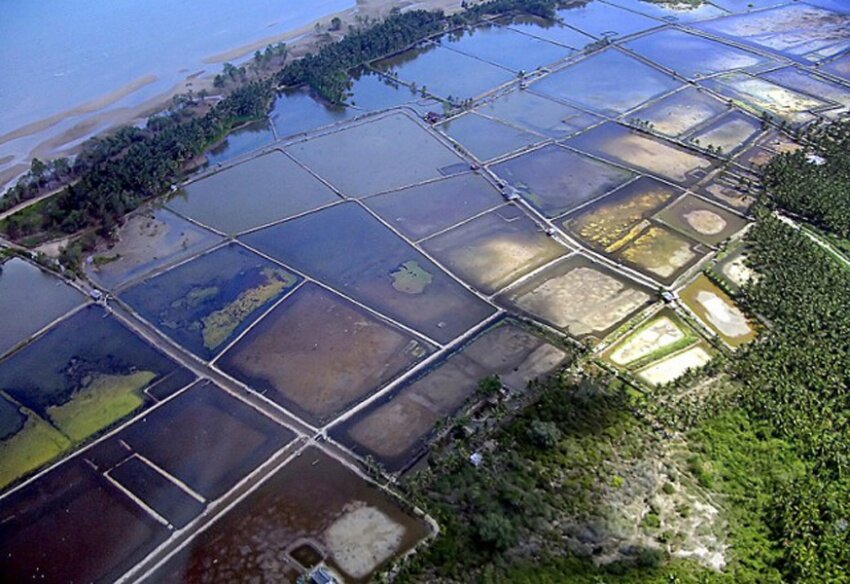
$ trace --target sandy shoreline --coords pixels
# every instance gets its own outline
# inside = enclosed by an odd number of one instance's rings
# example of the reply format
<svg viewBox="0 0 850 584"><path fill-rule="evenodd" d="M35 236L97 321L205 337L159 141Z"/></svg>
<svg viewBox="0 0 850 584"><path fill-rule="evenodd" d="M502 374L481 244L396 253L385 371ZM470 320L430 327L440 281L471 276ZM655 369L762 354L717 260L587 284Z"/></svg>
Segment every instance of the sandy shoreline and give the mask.
<svg viewBox="0 0 850 584"><path fill-rule="evenodd" d="M311 50L315 50L325 35L331 19L338 17L342 22L341 32L357 23L358 17L376 19L385 16L393 8L455 11L460 9L460 0L357 0L356 6L341 12L325 15L307 25L249 43L205 58L203 63L210 64L210 69L193 72L182 81L166 91L135 106L118 108L105 112L97 113L152 83L158 81L155 75L144 76L114 91L73 108L26 125L0 136L0 145L42 133L63 122L79 116L87 116L71 127L38 143L27 152L3 157L5 164L14 163L6 168L0 168L0 190L4 190L25 172L33 158L46 160L77 154L85 139L126 125L135 124L166 108L174 96L191 91L196 93L204 89L212 95L214 77L224 62L239 60L271 44L286 42L293 56L299 57ZM318 33L315 28L316 23L323 25ZM344 32L335 33L335 38L340 38Z"/></svg>

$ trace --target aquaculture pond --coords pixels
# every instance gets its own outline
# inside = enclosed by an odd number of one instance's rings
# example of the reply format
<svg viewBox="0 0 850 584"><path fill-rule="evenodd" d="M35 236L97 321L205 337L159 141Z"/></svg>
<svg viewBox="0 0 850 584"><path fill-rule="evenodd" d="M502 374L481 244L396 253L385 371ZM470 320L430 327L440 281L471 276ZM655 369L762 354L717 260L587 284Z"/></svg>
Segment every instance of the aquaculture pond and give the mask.
<svg viewBox="0 0 850 584"><path fill-rule="evenodd" d="M357 203L349 202L244 236L243 240L252 246L313 277L442 343L452 340L491 314L494 309L446 274L423 255L391 231Z"/></svg>
<svg viewBox="0 0 850 584"><path fill-rule="evenodd" d="M553 64L570 56L574 51L563 46L545 41L495 24L484 24L471 29L459 29L442 36L439 41L440 45L500 66L510 69L515 72L529 72L539 68Z"/></svg>
<svg viewBox="0 0 850 584"><path fill-rule="evenodd" d="M592 337L600 339L613 330L621 323L644 307L653 299L652 291L630 281L622 276L582 255L573 255L547 268L528 280L500 295L499 302L509 308L537 319L578 337Z"/></svg>
<svg viewBox="0 0 850 584"><path fill-rule="evenodd" d="M480 161L487 161L544 141L544 137L535 135L520 129L474 113L466 113L435 126Z"/></svg>
<svg viewBox="0 0 850 584"><path fill-rule="evenodd" d="M435 427L439 421L455 415L478 395L478 381L488 375L499 375L502 383L516 391L523 392L530 381L546 375L568 360L567 353L511 320L503 320L475 338L445 360L331 429L331 435L361 455L375 457L389 472L395 472L409 467L421 453L435 433Z"/></svg>
<svg viewBox="0 0 850 584"><path fill-rule="evenodd" d="M112 289L118 288L158 269L185 259L222 241L222 237L187 220L166 209L157 208L143 210L132 215L118 228L112 240L98 245L83 265L86 275L102 286Z"/></svg>
<svg viewBox="0 0 850 584"><path fill-rule="evenodd" d="M601 355L607 361L620 368L635 370L699 342L700 337L671 309L665 307L609 346Z"/></svg>
<svg viewBox="0 0 850 584"><path fill-rule="evenodd" d="M307 89L285 90L278 96L273 105L269 117L275 129L276 135L279 139L289 137L341 122L353 117L358 113L343 106L329 104L316 97Z"/></svg>
<svg viewBox="0 0 850 584"><path fill-rule="evenodd" d="M577 52L596 41L593 37L574 28L566 25L556 20L551 20L535 16L518 15L497 20L496 22L513 30L560 45L562 45Z"/></svg>
<svg viewBox="0 0 850 584"><path fill-rule="evenodd" d="M597 53L563 69L554 72L531 84L530 89L545 96L575 104L593 111L609 115L621 114L682 85L675 78L636 59L613 47Z"/></svg>
<svg viewBox="0 0 850 584"><path fill-rule="evenodd" d="M567 105L554 101L524 90L513 90L481 105L474 110L478 113L551 138L560 139L600 122L602 118Z"/></svg>
<svg viewBox="0 0 850 584"><path fill-rule="evenodd" d="M615 255L619 262L633 268L663 284L670 285L686 270L699 260L705 254L699 248L696 242L671 230L664 226L652 222L636 234Z"/></svg>
<svg viewBox="0 0 850 584"><path fill-rule="evenodd" d="M703 148L710 148L726 156L735 154L742 148L749 145L751 141L763 131L761 121L740 111L735 110L728 113L688 137L689 141Z"/></svg>
<svg viewBox="0 0 850 584"><path fill-rule="evenodd" d="M231 132L227 136L222 142L208 151L205 155L208 165L214 165L226 162L247 153L269 145L275 141L275 137L271 122L267 119L250 123Z"/></svg>
<svg viewBox="0 0 850 584"><path fill-rule="evenodd" d="M423 249L466 282L470 283L486 294L492 294L526 274L570 251L548 235L543 227L531 219L516 206L507 205L482 215L422 242Z"/></svg>
<svg viewBox="0 0 850 584"><path fill-rule="evenodd" d="M431 532L424 521L407 513L385 492L315 446L301 452L230 510L208 529L199 534L152 576L152 581L183 582L226 582L251 578L267 582L292 582L306 570L295 558L311 557L322 560L348 582L363 582L393 559L411 549ZM305 554L304 545L313 548Z"/></svg>
<svg viewBox="0 0 850 584"><path fill-rule="evenodd" d="M205 503L223 495L248 474L290 443L296 437L293 432L209 382L199 382L176 397L147 413L143 419L131 425L86 453L87 457L104 471L115 467L132 457L141 457L147 464L175 478ZM127 480L127 488L142 489L143 485Z"/></svg>
<svg viewBox="0 0 850 584"><path fill-rule="evenodd" d="M841 13L802 3L791 3L783 6L720 18L696 24L696 28L707 32L724 36L736 42L776 52L804 63L818 62L845 51L850 45L850 14ZM764 5L775 6L778 2L764 1ZM721 0L728 3L733 0Z"/></svg>
<svg viewBox="0 0 850 584"><path fill-rule="evenodd" d="M736 348L745 343L754 339L756 334L752 324L731 298L704 275L700 275L697 279L679 292L679 296L684 304L710 329L721 339L732 348Z"/></svg>
<svg viewBox="0 0 850 584"><path fill-rule="evenodd" d="M99 582L114 581L151 551L169 535L168 528L156 520L83 460L77 459L55 468L39 479L0 501L0 572L6 582L40 582L60 584L71 582Z"/></svg>
<svg viewBox="0 0 850 584"><path fill-rule="evenodd" d="M712 40L675 29L666 29L626 42L625 47L643 57L689 79L696 79L719 73L762 66L774 62L774 60Z"/></svg>
<svg viewBox="0 0 850 584"><path fill-rule="evenodd" d="M417 88L424 89L429 93L446 100L458 102L479 96L515 79L517 74L509 69L488 63L431 42L425 42L419 46L397 55L372 64L376 69L409 84L415 84Z"/></svg>
<svg viewBox="0 0 850 584"><path fill-rule="evenodd" d="M761 75L762 78L797 91L811 95L825 100L829 100L839 106L826 112L825 115L832 117L838 117L850 110L850 88L828 80L813 73L794 67L785 67Z"/></svg>
<svg viewBox="0 0 850 584"><path fill-rule="evenodd" d="M688 194L661 211L658 215L658 219L684 234L708 245L716 245L738 232L746 226L747 222L744 218L718 206L693 195Z"/></svg>
<svg viewBox="0 0 850 584"><path fill-rule="evenodd" d="M219 360L218 365L225 371L315 426L320 426L365 397L427 355L430 347L409 334L326 289L313 284L307 284L277 307Z"/></svg>
<svg viewBox="0 0 850 584"><path fill-rule="evenodd" d="M346 127L339 131L314 138L288 147L288 151L298 160L337 188L345 195L358 198L407 186L467 169L463 159L406 114L395 113Z"/></svg>
<svg viewBox="0 0 850 584"><path fill-rule="evenodd" d="M648 134L622 126L611 121L568 140L568 145L582 151L665 178L681 186L690 186L704 177L714 164L712 160L674 144L663 141Z"/></svg>
<svg viewBox="0 0 850 584"><path fill-rule="evenodd" d="M597 160L557 145L549 145L493 165L491 170L517 190L534 207L548 217L558 216L606 193L634 178L634 173Z"/></svg>
<svg viewBox="0 0 850 584"><path fill-rule="evenodd" d="M296 286L300 277L234 243L201 256L153 278L148 279L121 293L120 297L161 331L200 357L209 359L225 348L228 342L235 338L278 299Z"/></svg>
<svg viewBox="0 0 850 584"><path fill-rule="evenodd" d="M20 258L12 258L0 263L0 342L0 355L2 355L72 309L82 304L86 300L81 293L58 278Z"/></svg>
<svg viewBox="0 0 850 584"><path fill-rule="evenodd" d="M172 210L225 233L237 233L271 223L339 200L338 196L328 187L281 151L274 151L225 169L191 183L180 193L170 199L167 204Z"/></svg>
<svg viewBox="0 0 850 584"><path fill-rule="evenodd" d="M646 225L652 214L681 194L679 189L648 177L641 177L594 203L582 208L563 219L561 223L566 230L587 245L601 252L612 253L617 252L626 244Z"/></svg>
<svg viewBox="0 0 850 584"><path fill-rule="evenodd" d="M768 113L794 126L803 125L815 119L812 110L829 109L831 104L815 97L794 91L761 78L742 73L729 73L702 81L703 85L713 90L759 116Z"/></svg>
<svg viewBox="0 0 850 584"><path fill-rule="evenodd" d="M17 432L0 442L0 456L4 461L1 483L6 483L36 467L70 445L81 442L151 402L143 392L145 388L176 369L176 365L104 312L100 307L90 306L73 315L0 363L0 391L25 409L29 421Z"/></svg>
<svg viewBox="0 0 850 584"><path fill-rule="evenodd" d="M640 370L636 371L636 376L653 386L664 385L677 379L689 371L698 369L709 363L713 356L713 351L707 343L700 342L653 363Z"/></svg>
<svg viewBox="0 0 850 584"><path fill-rule="evenodd" d="M561 21L582 31L598 38L616 38L626 36L662 25L662 22L607 3L595 1L568 6L557 10L557 16Z"/></svg>
<svg viewBox="0 0 850 584"><path fill-rule="evenodd" d="M372 111L383 110L401 106L410 107L424 114L430 111L442 111L442 105L435 100L424 97L418 91L383 74L366 67L362 67L351 73L351 84L346 101L349 106L358 110Z"/></svg>
<svg viewBox="0 0 850 584"><path fill-rule="evenodd" d="M689 86L673 94L663 98L633 113L629 119L648 124L653 131L671 137L678 137L692 130L731 109L728 104L716 98L705 91Z"/></svg>
<svg viewBox="0 0 850 584"><path fill-rule="evenodd" d="M368 197L362 201L401 234L414 240L418 240L448 228L468 218L503 204L503 198L496 188L479 174L467 173L429 182L389 193Z"/></svg>
<svg viewBox="0 0 850 584"><path fill-rule="evenodd" d="M690 23L726 15L728 13L716 5L708 2L702 2L698 4L686 2L658 2L651 0L606 0L608 3L668 22Z"/></svg>

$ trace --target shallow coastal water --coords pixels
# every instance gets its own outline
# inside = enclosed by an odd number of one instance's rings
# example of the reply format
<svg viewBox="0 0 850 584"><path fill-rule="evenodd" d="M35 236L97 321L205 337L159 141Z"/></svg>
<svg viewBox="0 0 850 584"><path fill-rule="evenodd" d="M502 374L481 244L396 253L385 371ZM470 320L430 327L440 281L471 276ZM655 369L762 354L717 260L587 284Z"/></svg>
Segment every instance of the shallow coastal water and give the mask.
<svg viewBox="0 0 850 584"><path fill-rule="evenodd" d="M137 105L167 91L190 75L203 71L211 74L221 67L209 59L228 51L302 27L321 17L354 7L354 0L253 0L237 3L222 0L171 2L160 0L126 3L117 11L112 3L93 0L45 0L40 2L5 2L0 23L0 62L5 63L0 90L0 159L8 154L25 155L38 143L55 136L81 121L92 120L96 113ZM100 103L89 112L20 140L3 140L7 133L95 101L108 101L122 87L126 95L108 105Z"/></svg>

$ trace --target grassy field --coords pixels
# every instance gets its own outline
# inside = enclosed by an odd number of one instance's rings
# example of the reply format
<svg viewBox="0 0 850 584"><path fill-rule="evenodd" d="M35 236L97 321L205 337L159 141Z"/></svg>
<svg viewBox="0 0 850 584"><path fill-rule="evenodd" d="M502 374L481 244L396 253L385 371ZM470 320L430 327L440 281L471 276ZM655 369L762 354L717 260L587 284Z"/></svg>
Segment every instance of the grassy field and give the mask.
<svg viewBox="0 0 850 584"><path fill-rule="evenodd" d="M44 421L31 415L21 430L12 436L0 443L0 488L4 487L19 478L48 462L69 448L71 444L67 438Z"/></svg>
<svg viewBox="0 0 850 584"><path fill-rule="evenodd" d="M71 400L59 406L49 407L48 413L54 424L74 442L80 442L118 420L133 412L145 402L140 392L157 376L154 372L141 371L126 375L98 375L84 388L77 392Z"/></svg>

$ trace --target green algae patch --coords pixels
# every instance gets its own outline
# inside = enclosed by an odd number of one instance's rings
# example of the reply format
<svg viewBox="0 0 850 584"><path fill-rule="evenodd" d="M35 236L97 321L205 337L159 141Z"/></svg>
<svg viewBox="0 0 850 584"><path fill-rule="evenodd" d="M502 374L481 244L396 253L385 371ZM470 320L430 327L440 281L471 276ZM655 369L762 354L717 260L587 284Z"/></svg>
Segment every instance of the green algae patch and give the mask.
<svg viewBox="0 0 850 584"><path fill-rule="evenodd" d="M48 408L47 413L55 425L74 442L80 442L118 420L128 415L143 405L144 401L141 390L157 377L156 373L147 370L126 374L95 374L85 386L76 392L73 398L64 404Z"/></svg>
<svg viewBox="0 0 850 584"><path fill-rule="evenodd" d="M398 269L391 273L393 281L393 288L398 291L408 294L421 294L424 290L433 280L433 276L428 272L416 261L412 260L403 263Z"/></svg>
<svg viewBox="0 0 850 584"><path fill-rule="evenodd" d="M0 466L0 489L52 460L71 446L71 442L58 431L34 415L29 415L22 429L8 438L0 442L0 458L3 462Z"/></svg>
<svg viewBox="0 0 850 584"><path fill-rule="evenodd" d="M210 350L216 349L233 334L236 329L256 310L277 296L286 289L291 287L297 283L297 277L281 269L267 268L262 270L262 275L266 278L266 282L254 288L243 291L235 300L221 309L211 313L202 319L204 346Z"/></svg>

